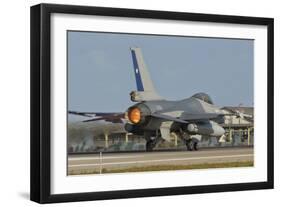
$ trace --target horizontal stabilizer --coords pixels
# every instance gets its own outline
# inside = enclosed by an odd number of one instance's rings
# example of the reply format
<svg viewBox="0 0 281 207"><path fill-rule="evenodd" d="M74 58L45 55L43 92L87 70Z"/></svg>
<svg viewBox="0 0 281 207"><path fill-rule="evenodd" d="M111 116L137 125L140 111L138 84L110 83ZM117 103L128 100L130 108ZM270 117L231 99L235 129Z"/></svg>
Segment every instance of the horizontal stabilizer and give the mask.
<svg viewBox="0 0 281 207"><path fill-rule="evenodd" d="M118 114L120 115L106 115L97 117L92 119L85 120L82 122L92 122L102 120L114 123L123 123L122 119L126 118L124 116L126 115L122 114Z"/></svg>
<svg viewBox="0 0 281 207"><path fill-rule="evenodd" d="M72 111L68 111L69 114L77 115L81 116L90 117L94 116L95 114L91 112L87 113L89 112L82 112Z"/></svg>
<svg viewBox="0 0 281 207"><path fill-rule="evenodd" d="M92 122L102 120L114 123L122 123L122 119L126 118L124 113L116 112L82 112L72 111L68 111L69 114L77 115L92 118L92 119L85 120L82 122Z"/></svg>

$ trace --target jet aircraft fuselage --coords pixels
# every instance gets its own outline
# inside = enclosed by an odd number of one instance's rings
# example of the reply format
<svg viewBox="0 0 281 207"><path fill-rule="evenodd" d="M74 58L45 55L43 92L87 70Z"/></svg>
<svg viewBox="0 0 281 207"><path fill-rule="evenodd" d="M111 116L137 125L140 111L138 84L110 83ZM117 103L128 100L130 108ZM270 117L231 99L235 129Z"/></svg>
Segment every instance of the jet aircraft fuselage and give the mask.
<svg viewBox="0 0 281 207"><path fill-rule="evenodd" d="M136 134L143 135L147 141L147 150L151 151L162 138L167 141L171 141L171 132L175 133L186 142L187 148L191 150L197 150L197 144L196 140L192 139L191 135L199 134L200 135L221 137L225 132L224 130L218 123L223 120L223 112L217 107L213 103L210 97L204 93L198 93L189 98L177 101L170 101L163 98L157 93L154 87L145 64L140 48L131 48L137 91L130 92L131 100L138 103L128 108L126 115L128 122L125 126L125 129L129 132Z"/></svg>

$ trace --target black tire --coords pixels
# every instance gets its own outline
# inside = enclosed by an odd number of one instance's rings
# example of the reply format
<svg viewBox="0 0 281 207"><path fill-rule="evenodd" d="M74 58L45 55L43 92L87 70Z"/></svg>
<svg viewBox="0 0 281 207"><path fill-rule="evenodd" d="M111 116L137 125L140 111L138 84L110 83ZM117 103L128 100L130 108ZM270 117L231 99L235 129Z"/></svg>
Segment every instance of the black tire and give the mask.
<svg viewBox="0 0 281 207"><path fill-rule="evenodd" d="M146 151L149 152L153 151L154 145L152 140L148 141L146 143Z"/></svg>
<svg viewBox="0 0 281 207"><path fill-rule="evenodd" d="M191 140L187 140L186 142L186 146L188 151L193 151L194 149L194 142Z"/></svg>
<svg viewBox="0 0 281 207"><path fill-rule="evenodd" d="M194 150L197 151L199 150L198 143L197 141L192 141L194 142L193 147Z"/></svg>

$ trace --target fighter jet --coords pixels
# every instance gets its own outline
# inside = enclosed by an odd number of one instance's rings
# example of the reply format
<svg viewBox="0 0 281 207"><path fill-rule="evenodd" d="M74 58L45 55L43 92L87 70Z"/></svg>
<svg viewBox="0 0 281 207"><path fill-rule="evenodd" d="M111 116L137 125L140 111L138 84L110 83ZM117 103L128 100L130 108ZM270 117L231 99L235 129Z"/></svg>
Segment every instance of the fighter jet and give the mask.
<svg viewBox="0 0 281 207"><path fill-rule="evenodd" d="M198 140L192 137L195 135L199 135L211 137L221 137L226 131L218 124L223 122L223 118L225 115L221 109L214 105L209 95L205 93L198 93L188 98L176 101L166 100L157 93L151 79L140 48L134 47L135 48L130 48L132 56L134 73L136 82L137 90L130 93L131 100L137 103L129 107L126 112L125 117L129 120L125 125L126 131L138 135L143 135L146 140L146 150L151 152L160 140L170 141L172 140L171 133L175 134L184 141L188 150L198 150Z"/></svg>
<svg viewBox="0 0 281 207"><path fill-rule="evenodd" d="M231 115L226 113L218 107L214 105L209 95L205 93L197 93L188 98L176 101L166 100L157 93L151 79L140 48L134 47L135 48L130 48L132 56L134 73L136 82L137 90L130 93L130 97L132 101L137 103L129 107L125 113L119 112L108 113L92 112L85 112L69 111L69 114L73 114L82 116L86 118L81 122L88 122L88 123L102 120L113 123L124 123L125 130L130 133L143 136L146 141L146 150L151 151L160 141L164 140L169 142L175 137L171 137L175 135L183 140L188 150L198 150L198 135L205 138L216 137L221 137L226 131L218 124L223 123L225 115Z"/></svg>

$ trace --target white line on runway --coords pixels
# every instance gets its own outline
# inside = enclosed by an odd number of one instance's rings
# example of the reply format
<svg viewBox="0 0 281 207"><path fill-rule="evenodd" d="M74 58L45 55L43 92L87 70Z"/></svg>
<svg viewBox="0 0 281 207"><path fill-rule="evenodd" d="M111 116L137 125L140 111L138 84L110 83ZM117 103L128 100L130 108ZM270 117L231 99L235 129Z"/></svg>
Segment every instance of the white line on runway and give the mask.
<svg viewBox="0 0 281 207"><path fill-rule="evenodd" d="M166 156L181 155L189 155L193 153L205 153L206 151L200 151L202 152L180 152L172 153L174 152L164 153L156 153L150 155L161 156ZM148 153L144 154L146 155L141 155L123 156L102 156L102 159L122 159L122 158L126 159L131 158L144 157L148 155ZM92 160L98 160L101 158L99 157L69 157L68 160L71 161L75 161ZM207 151L209 153L218 153L218 151L211 151ZM219 151L220 152L225 152L223 151Z"/></svg>
<svg viewBox="0 0 281 207"><path fill-rule="evenodd" d="M156 160L149 160L137 161L119 162L104 163L90 164L79 164L69 165L69 167L79 167L94 166L98 166L103 165L101 166L108 165L112 165L129 164L147 163L156 162L161 162L176 161L193 160L206 159L210 159L227 158L231 158L248 157L253 156L253 154L246 154L242 155L237 155L219 156L207 156L203 157L185 158L181 158Z"/></svg>
<svg viewBox="0 0 281 207"><path fill-rule="evenodd" d="M137 155L135 156L102 156L102 157L103 160L108 159L119 159L124 158L124 159L128 158L132 158L143 157L145 156ZM97 160L102 159L99 157L79 157L75 158L68 158L69 161L76 161L91 160Z"/></svg>

